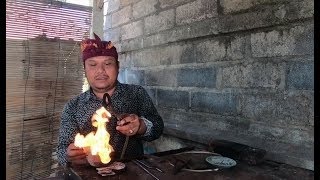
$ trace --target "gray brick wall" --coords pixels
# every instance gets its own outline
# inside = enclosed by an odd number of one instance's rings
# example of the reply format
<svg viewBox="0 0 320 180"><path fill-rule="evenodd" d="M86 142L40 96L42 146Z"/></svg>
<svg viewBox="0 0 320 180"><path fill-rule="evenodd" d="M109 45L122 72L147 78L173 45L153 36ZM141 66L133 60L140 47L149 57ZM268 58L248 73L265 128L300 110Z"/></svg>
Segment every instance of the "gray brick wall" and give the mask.
<svg viewBox="0 0 320 180"><path fill-rule="evenodd" d="M134 3L136 3L140 0L120 0L120 6L122 7L133 4Z"/></svg>
<svg viewBox="0 0 320 180"><path fill-rule="evenodd" d="M122 24L129 22L131 17L132 17L132 10L131 6L126 6L128 7L125 7L116 12L111 14L111 24L112 22L111 27L113 28ZM111 0L110 2L112 2Z"/></svg>
<svg viewBox="0 0 320 180"><path fill-rule="evenodd" d="M119 9L120 7L120 0L111 0L110 2L109 0L108 7L108 13L111 13Z"/></svg>
<svg viewBox="0 0 320 180"><path fill-rule="evenodd" d="M143 85L145 84L144 76L145 72L141 70L127 70L126 73L126 78L127 76L126 83L132 84Z"/></svg>
<svg viewBox="0 0 320 180"><path fill-rule="evenodd" d="M159 14L156 14L145 18L145 33L148 34L172 28L174 25L175 18L174 9L168 9L170 10L160 12Z"/></svg>
<svg viewBox="0 0 320 180"><path fill-rule="evenodd" d="M258 122L264 123L269 125L290 126L296 126L302 128L306 128L314 126L310 122L314 117L314 99L313 101L314 93L312 92L289 91L285 91L280 93L254 93L241 94L239 97L239 106L241 110L241 116L246 118L253 119Z"/></svg>
<svg viewBox="0 0 320 180"><path fill-rule="evenodd" d="M226 45L223 41L225 40L205 40L207 41L199 42L201 43L195 45L196 57L196 61L199 62L203 62L218 61L224 59L226 55Z"/></svg>
<svg viewBox="0 0 320 180"><path fill-rule="evenodd" d="M264 2L266 2L269 0L258 0L260 1L252 0L221 0L221 5L224 13L228 14L229 13L233 13L245 10L260 4Z"/></svg>
<svg viewBox="0 0 320 180"><path fill-rule="evenodd" d="M193 0L159 0L160 6L161 8L165 8L169 7L167 8L173 7L175 6L184 4Z"/></svg>
<svg viewBox="0 0 320 180"><path fill-rule="evenodd" d="M237 96L231 93L212 93L200 92L196 92L191 94L191 110L198 112L203 112L212 113L220 115L237 115Z"/></svg>
<svg viewBox="0 0 320 180"><path fill-rule="evenodd" d="M141 85L145 87L163 118L165 122L165 131L166 137L174 136L181 139L167 145L172 148L180 148L184 138L190 141L208 144L211 139L223 139L245 144L267 150L267 159L278 161L313 170L314 155L314 74L314 19L314 2L310 0L295 1L281 0L162 0L109 0L109 7L104 28L104 39L114 41L119 52L120 68L119 80L123 82ZM166 145L159 140L156 144L160 147Z"/></svg>
<svg viewBox="0 0 320 180"><path fill-rule="evenodd" d="M143 23L140 19L140 21L136 21L125 25L121 27L121 39L124 40L135 38L142 35L143 33Z"/></svg>
<svg viewBox="0 0 320 180"><path fill-rule="evenodd" d="M302 62L295 63L297 62L288 64L287 73L287 88L290 89L300 89L313 90L314 88L314 64L309 62L308 63Z"/></svg>
<svg viewBox="0 0 320 180"><path fill-rule="evenodd" d="M281 88L281 84L283 75L284 67L284 63L262 62L255 62L251 63L237 64L230 66L222 68L222 87L225 88L261 88L259 87L276 89Z"/></svg>
<svg viewBox="0 0 320 180"><path fill-rule="evenodd" d="M175 91L169 90L161 90L159 89L157 93L158 106L160 106L166 108L171 108L188 110L189 108L189 92L185 91L179 91L173 90Z"/></svg>
<svg viewBox="0 0 320 180"><path fill-rule="evenodd" d="M312 25L308 25L306 26L296 26L292 28L284 30L275 30L268 32L261 32L251 35L251 43L252 55L256 57L264 57L281 56L290 55L309 54L313 54L313 34L314 34Z"/></svg>
<svg viewBox="0 0 320 180"><path fill-rule="evenodd" d="M114 29L109 29L104 32L104 38L109 40L110 41L115 42L119 42L120 40L120 28L112 28Z"/></svg>
<svg viewBox="0 0 320 180"><path fill-rule="evenodd" d="M147 86L163 86L172 87L176 87L177 81L177 69L164 69L160 70L146 70L145 75L145 82Z"/></svg>
<svg viewBox="0 0 320 180"><path fill-rule="evenodd" d="M196 68L198 69L190 68L180 68L177 74L177 86L184 87L201 87L214 88L216 84L216 69L214 68Z"/></svg>
<svg viewBox="0 0 320 180"><path fill-rule="evenodd" d="M156 11L156 9L155 5L157 4L157 0L142 0L134 4L133 5L133 18L137 19L138 18L148 15Z"/></svg>
<svg viewBox="0 0 320 180"><path fill-rule="evenodd" d="M176 8L176 24L179 25L190 23L197 21L200 21L209 18L216 17L217 15L217 1L215 0L197 0L186 4L184 4Z"/></svg>

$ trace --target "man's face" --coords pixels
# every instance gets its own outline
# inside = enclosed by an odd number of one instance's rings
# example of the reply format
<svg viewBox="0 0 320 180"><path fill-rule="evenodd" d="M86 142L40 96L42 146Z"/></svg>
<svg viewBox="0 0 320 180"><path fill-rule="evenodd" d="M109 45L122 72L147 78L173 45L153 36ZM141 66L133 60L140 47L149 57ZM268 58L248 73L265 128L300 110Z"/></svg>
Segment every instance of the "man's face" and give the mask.
<svg viewBox="0 0 320 180"><path fill-rule="evenodd" d="M89 84L95 91L104 92L109 90L113 88L114 87L117 80L119 69L118 65L114 57L110 56L95 56L97 57L92 57L85 60L85 74L87 78Z"/></svg>

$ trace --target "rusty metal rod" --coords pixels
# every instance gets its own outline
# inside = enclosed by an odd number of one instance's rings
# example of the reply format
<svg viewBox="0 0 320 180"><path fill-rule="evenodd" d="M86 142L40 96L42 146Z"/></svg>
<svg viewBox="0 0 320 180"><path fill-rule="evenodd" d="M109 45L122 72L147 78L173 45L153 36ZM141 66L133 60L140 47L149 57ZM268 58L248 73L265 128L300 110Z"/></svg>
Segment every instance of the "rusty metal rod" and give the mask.
<svg viewBox="0 0 320 180"><path fill-rule="evenodd" d="M153 166L150 165L142 161L138 160L135 160L146 167L150 169L154 169L162 173L163 173L163 171L157 167Z"/></svg>
<svg viewBox="0 0 320 180"><path fill-rule="evenodd" d="M157 180L159 180L159 178L157 177L148 170L138 162L135 160L132 161L132 162L139 166L141 168L150 175Z"/></svg>
<svg viewBox="0 0 320 180"><path fill-rule="evenodd" d="M122 160L124 156L125 152L126 151L129 139L129 136L126 136L125 142L123 147L122 150L120 158Z"/></svg>

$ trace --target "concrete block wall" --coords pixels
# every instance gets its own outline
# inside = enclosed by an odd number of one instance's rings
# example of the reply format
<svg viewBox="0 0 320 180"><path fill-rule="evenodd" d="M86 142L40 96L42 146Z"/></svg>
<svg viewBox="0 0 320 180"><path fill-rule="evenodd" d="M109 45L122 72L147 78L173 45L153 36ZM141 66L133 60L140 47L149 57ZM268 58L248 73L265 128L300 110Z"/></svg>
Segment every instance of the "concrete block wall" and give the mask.
<svg viewBox="0 0 320 180"><path fill-rule="evenodd" d="M119 50L121 71L119 78L121 82L143 85L148 91L165 122L165 137L154 143L159 147L181 147L181 139L207 144L213 139L223 139L245 144L267 150L267 158L278 161L313 170L314 166L314 59L313 51L314 41L314 3L310 0L258 0L160 0L109 0L104 27L104 39L113 41Z"/></svg>

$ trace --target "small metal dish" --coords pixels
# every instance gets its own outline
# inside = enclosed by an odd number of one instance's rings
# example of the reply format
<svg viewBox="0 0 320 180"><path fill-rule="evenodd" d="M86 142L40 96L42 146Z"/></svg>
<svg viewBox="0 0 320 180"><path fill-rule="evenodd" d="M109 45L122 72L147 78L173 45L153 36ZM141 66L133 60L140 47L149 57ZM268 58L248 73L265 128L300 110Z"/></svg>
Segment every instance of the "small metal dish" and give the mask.
<svg viewBox="0 0 320 180"><path fill-rule="evenodd" d="M237 164L236 161L230 158L221 156L209 156L206 158L206 162L207 162L213 166L219 168L229 168L235 166Z"/></svg>
<svg viewBox="0 0 320 180"><path fill-rule="evenodd" d="M212 152L201 150L191 150L193 151L188 151L176 154L177 155L187 155L188 158L184 158L185 162L186 161L189 159L191 159L187 165L186 165L187 167L181 169L182 171L197 172L197 173L204 172L217 171L220 169L216 167L212 167L212 166L208 164L209 165L204 164L206 163L205 161L206 157L211 156L221 156L220 154ZM193 167L198 163L203 164L204 167L201 168L197 167ZM173 164L170 165L174 166Z"/></svg>

